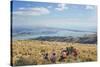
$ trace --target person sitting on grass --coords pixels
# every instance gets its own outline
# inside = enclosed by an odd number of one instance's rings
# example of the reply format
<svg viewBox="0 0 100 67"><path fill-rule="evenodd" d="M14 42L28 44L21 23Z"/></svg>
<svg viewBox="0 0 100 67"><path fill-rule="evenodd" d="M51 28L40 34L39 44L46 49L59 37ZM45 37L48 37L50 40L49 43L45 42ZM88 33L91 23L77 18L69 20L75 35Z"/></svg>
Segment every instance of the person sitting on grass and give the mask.
<svg viewBox="0 0 100 67"><path fill-rule="evenodd" d="M49 53L42 53L43 59L45 61L49 61L48 54Z"/></svg>
<svg viewBox="0 0 100 67"><path fill-rule="evenodd" d="M56 54L54 52L50 57L51 64L52 63L56 63Z"/></svg>
<svg viewBox="0 0 100 67"><path fill-rule="evenodd" d="M53 48L50 58L51 63L56 63L56 57L57 59L56 54L56 53L54 49Z"/></svg>
<svg viewBox="0 0 100 67"><path fill-rule="evenodd" d="M48 54L49 53L45 53L44 58L45 60L49 61Z"/></svg>
<svg viewBox="0 0 100 67"><path fill-rule="evenodd" d="M78 53L77 49L74 48L73 51L72 55L75 57L77 57Z"/></svg>
<svg viewBox="0 0 100 67"><path fill-rule="evenodd" d="M61 50L61 55L59 61L60 61L64 62L67 57L67 53L66 50L62 49L64 50Z"/></svg>

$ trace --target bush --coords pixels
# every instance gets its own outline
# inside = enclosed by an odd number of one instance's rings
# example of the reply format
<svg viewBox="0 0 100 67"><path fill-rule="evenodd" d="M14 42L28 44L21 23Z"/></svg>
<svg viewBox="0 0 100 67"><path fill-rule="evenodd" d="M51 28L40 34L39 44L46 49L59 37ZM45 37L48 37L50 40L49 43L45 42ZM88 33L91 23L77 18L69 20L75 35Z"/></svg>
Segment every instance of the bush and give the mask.
<svg viewBox="0 0 100 67"><path fill-rule="evenodd" d="M17 60L16 61L14 65L17 66L30 65L37 65L37 62L35 60L31 59L30 60L27 58L28 59L21 57Z"/></svg>

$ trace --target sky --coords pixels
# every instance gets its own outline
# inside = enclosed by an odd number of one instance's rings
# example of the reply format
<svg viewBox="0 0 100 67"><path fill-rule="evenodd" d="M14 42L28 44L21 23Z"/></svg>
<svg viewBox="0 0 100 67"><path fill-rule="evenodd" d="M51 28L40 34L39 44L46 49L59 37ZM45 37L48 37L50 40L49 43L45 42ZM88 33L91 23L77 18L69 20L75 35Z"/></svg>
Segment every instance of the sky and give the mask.
<svg viewBox="0 0 100 67"><path fill-rule="evenodd" d="M13 27L33 27L31 28L36 27L49 27L70 29L74 29L89 30L95 30L96 32L97 24L97 7L94 5L84 5L74 4L58 3L54 3L38 2L22 1L15 1L11 2L12 4L12 9L11 14L12 12L12 17Z"/></svg>

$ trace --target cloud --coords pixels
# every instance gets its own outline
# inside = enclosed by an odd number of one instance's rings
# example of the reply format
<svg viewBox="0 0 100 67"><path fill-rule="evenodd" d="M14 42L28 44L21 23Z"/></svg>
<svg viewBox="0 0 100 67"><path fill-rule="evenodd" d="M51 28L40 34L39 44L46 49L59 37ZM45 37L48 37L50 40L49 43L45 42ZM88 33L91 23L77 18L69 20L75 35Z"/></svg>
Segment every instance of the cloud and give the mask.
<svg viewBox="0 0 100 67"><path fill-rule="evenodd" d="M52 6L48 6L48 8L52 8Z"/></svg>
<svg viewBox="0 0 100 67"><path fill-rule="evenodd" d="M95 8L92 6L86 6L86 7L87 10L91 10Z"/></svg>
<svg viewBox="0 0 100 67"><path fill-rule="evenodd" d="M24 7L20 7L19 10L21 10L26 9Z"/></svg>
<svg viewBox="0 0 100 67"><path fill-rule="evenodd" d="M36 16L41 15L49 14L51 12L46 8L42 7L38 8L24 8L22 7L20 8L16 11L13 12L13 14L20 15L38 15Z"/></svg>
<svg viewBox="0 0 100 67"><path fill-rule="evenodd" d="M65 5L67 4L58 4L58 7L56 8L55 9L59 11L62 11L69 8Z"/></svg>

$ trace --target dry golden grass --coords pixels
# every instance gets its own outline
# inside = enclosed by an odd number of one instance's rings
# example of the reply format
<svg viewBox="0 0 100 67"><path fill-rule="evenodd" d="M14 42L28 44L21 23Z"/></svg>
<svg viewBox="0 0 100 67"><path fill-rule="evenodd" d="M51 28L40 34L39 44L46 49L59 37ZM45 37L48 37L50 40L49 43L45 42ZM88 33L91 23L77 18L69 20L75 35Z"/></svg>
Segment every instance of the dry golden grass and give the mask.
<svg viewBox="0 0 100 67"><path fill-rule="evenodd" d="M58 61L58 60L60 56L61 48L65 48L71 46L72 46L77 49L79 54L77 55L79 56L75 57L71 56L71 55L66 58L65 62L64 61L63 63L77 62L93 61L96 61L97 59L97 47L95 43L95 45L93 44L85 44L75 43L59 42L51 42L45 41L29 40L20 40L16 41L13 41L12 44L12 62L10 62L14 65L30 65L45 64L50 64L49 60L48 62L44 60L43 59L41 54L41 50L44 50L50 54L53 48L54 49L55 49L57 54L57 58L56 63L61 63L63 62L61 62Z"/></svg>

